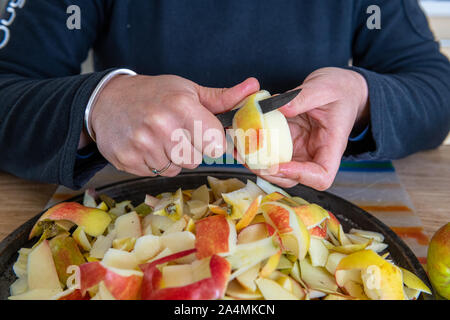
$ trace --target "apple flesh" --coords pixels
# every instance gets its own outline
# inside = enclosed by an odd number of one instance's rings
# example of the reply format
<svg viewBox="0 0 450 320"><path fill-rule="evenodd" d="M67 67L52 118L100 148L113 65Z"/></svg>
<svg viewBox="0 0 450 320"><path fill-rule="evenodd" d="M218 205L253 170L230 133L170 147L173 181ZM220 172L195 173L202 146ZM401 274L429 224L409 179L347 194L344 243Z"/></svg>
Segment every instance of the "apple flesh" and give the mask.
<svg viewBox="0 0 450 320"><path fill-rule="evenodd" d="M227 260L230 262L231 266L234 271L230 278L233 279L238 276L242 274L252 267L277 253L279 249L277 241L276 241L273 236L261 240L243 244L238 244L234 250L231 255L227 256Z"/></svg>
<svg viewBox="0 0 450 320"><path fill-rule="evenodd" d="M227 203L231 210L232 211L228 213L228 217L232 219L241 219L258 196L263 196L264 192L253 182L248 179L247 184L244 188L236 190L232 192L222 194L223 200Z"/></svg>
<svg viewBox="0 0 450 320"><path fill-rule="evenodd" d="M177 232L168 234L164 234L164 235L160 237L161 244L161 248L168 249L172 253L176 253L188 250L195 249L195 244L196 238L191 232L187 231L183 231L181 232ZM174 262L186 264L195 261L195 254L192 254L185 257L181 257Z"/></svg>
<svg viewBox="0 0 450 320"><path fill-rule="evenodd" d="M135 211L119 216L115 221L114 225L116 233L116 239L133 238L139 238L142 234L141 224L140 219Z"/></svg>
<svg viewBox="0 0 450 320"><path fill-rule="evenodd" d="M301 260L299 264L300 268L301 279L303 280L310 289L317 290L323 292L327 292L329 291L336 292L338 287L334 278L322 267L314 267L308 258Z"/></svg>
<svg viewBox="0 0 450 320"><path fill-rule="evenodd" d="M41 234L43 230L41 226L40 222L45 221L51 221L66 220L84 228L84 231L88 234L95 237L103 234L107 227L111 221L111 217L104 211L99 209L87 207L75 202L65 202L56 205L46 211L39 219L32 229L29 236L30 239Z"/></svg>
<svg viewBox="0 0 450 320"><path fill-rule="evenodd" d="M161 198L155 207L153 213L155 215L165 216L170 218L171 220L176 221L180 219L183 215L184 209L184 199L181 188L173 194L169 194L166 196Z"/></svg>
<svg viewBox="0 0 450 320"><path fill-rule="evenodd" d="M139 262L135 254L131 252L124 251L112 248L110 248L105 254L102 260L102 264L105 266L112 267L119 269L128 269L132 270L138 267Z"/></svg>
<svg viewBox="0 0 450 320"><path fill-rule="evenodd" d="M28 280L28 286L29 290L40 289L56 290L62 291L62 289L50 246L47 240L44 240L28 254L28 260L27 268Z"/></svg>
<svg viewBox="0 0 450 320"><path fill-rule="evenodd" d="M236 279L229 282L226 291L226 295L231 297L235 299L250 300L259 299L263 298L263 297L260 291L256 289L256 284L253 279L253 281L255 289L253 291L246 288L240 284L238 279Z"/></svg>
<svg viewBox="0 0 450 320"><path fill-rule="evenodd" d="M277 282L270 279L260 278L255 281L259 289L266 300L299 300L299 298L289 291L284 288Z"/></svg>
<svg viewBox="0 0 450 320"><path fill-rule="evenodd" d="M257 288L256 285L255 281L258 276L260 269L261 265L262 264L258 263L256 265L249 269L245 272L238 276L236 279L240 284L243 287L247 290L252 291L250 292L255 292Z"/></svg>
<svg viewBox="0 0 450 320"><path fill-rule="evenodd" d="M233 122L233 126L237 152L250 169L266 169L274 165L281 163L288 162L292 159L293 147L292 140L288 124L286 119L280 111L276 110L263 114L258 101L271 97L268 91L259 91L246 99L235 115Z"/></svg>
<svg viewBox="0 0 450 320"><path fill-rule="evenodd" d="M139 263L143 263L157 255L161 250L162 247L160 237L152 235L145 235L137 239L134 247L133 252L139 262Z"/></svg>
<svg viewBox="0 0 450 320"><path fill-rule="evenodd" d="M208 176L207 179L209 185L213 193L216 200L222 199L222 194L224 193L228 193L241 189L245 187L245 182L244 184L241 180L234 178L232 178L224 180L220 180L214 177Z"/></svg>
<svg viewBox="0 0 450 320"><path fill-rule="evenodd" d="M427 262L427 268L431 282L438 294L445 298L450 300L450 223L448 223L440 228L433 236L428 247Z"/></svg>
<svg viewBox="0 0 450 320"><path fill-rule="evenodd" d="M268 227L272 227L264 222L260 222L262 223L258 223L250 225L246 227L240 231L237 237L237 243L239 244L243 244L261 240L270 236L271 235L268 229Z"/></svg>

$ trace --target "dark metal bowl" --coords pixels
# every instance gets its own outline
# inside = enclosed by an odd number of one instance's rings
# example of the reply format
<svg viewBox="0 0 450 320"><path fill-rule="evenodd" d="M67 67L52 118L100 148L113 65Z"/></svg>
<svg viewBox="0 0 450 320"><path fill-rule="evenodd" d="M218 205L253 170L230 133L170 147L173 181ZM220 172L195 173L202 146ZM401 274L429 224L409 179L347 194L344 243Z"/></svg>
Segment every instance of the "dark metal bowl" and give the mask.
<svg viewBox="0 0 450 320"><path fill-rule="evenodd" d="M301 197L312 203L316 203L335 214L343 226L346 232L351 228L355 228L379 232L383 234L393 261L399 266L409 270L422 279L427 286L431 288L426 273L410 248L387 226L370 214L349 202L332 194L325 192L320 192L304 186L299 185L290 189L285 189L289 194ZM106 194L118 201L130 200L136 205L143 202L146 194L156 194L167 191L174 192L180 187L184 189L192 189L207 183L207 176L213 176L221 179L238 178L244 181L248 179L255 181L255 176L250 174L209 172L194 172L190 173L183 173L176 177L170 178L163 177L134 179L109 185L98 189L100 193ZM23 247L31 247L37 239L27 240L32 227L42 213L40 213L18 228L0 243L0 299L5 299L10 295L9 288L16 278L12 267L18 256L17 251ZM73 201L82 202L83 196L81 195L67 201ZM422 299L433 299L434 296L422 294Z"/></svg>

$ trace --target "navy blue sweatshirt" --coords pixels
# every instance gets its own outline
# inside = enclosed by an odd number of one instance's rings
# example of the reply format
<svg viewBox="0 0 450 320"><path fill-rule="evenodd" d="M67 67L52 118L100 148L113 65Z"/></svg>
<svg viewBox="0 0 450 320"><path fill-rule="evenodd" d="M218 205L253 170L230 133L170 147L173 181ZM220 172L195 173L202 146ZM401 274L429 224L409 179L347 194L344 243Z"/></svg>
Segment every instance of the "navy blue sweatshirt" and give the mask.
<svg viewBox="0 0 450 320"><path fill-rule="evenodd" d="M127 68L146 75L175 74L207 86L229 87L253 75L259 80L262 88L274 93L286 91L299 85L310 72L322 67L347 67L361 73L368 82L371 113L370 130L362 142L349 142L345 155L353 159L389 159L402 157L417 151L438 146L448 133L450 124L450 63L440 52L423 13L415 0L315 0L261 0L255 1L227 0L11 0L0 1L1 17L0 30L0 169L24 178L62 184L72 188L79 188L105 161L99 154L84 161L77 160L77 146L83 126L84 111L91 94L104 75L115 68ZM81 28L71 30L66 26L69 5L78 5L81 11ZM381 11L381 29L369 29L367 7L377 4ZM80 76L80 64L85 59L90 48L94 48L96 72Z"/></svg>

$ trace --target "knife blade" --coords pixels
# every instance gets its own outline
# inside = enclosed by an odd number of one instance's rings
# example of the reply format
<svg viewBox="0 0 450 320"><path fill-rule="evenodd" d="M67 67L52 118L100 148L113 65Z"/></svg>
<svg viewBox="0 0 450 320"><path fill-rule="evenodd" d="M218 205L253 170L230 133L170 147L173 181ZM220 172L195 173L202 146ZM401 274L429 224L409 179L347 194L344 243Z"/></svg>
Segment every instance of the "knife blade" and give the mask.
<svg viewBox="0 0 450 320"><path fill-rule="evenodd" d="M264 114L282 107L291 101L300 93L301 89L298 89L291 91L278 95L274 96L258 101L260 106L263 113ZM216 115L216 116L222 124L224 128L232 126L232 122L234 117L236 113L239 109L235 109Z"/></svg>

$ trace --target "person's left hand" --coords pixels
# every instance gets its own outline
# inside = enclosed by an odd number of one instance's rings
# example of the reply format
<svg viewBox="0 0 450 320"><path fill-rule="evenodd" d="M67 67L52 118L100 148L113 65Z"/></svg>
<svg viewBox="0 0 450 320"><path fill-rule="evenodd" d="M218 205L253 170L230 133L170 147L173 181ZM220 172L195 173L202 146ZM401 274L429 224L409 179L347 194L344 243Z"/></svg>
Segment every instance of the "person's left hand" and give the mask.
<svg viewBox="0 0 450 320"><path fill-rule="evenodd" d="M273 175L274 170L260 171L254 172L267 180L283 187L291 187L299 183L312 187L318 190L327 190L333 182L338 170L342 156L346 148L349 136L354 128L356 132L368 125L369 117L368 88L364 77L354 71L337 68L325 68L317 70L309 75L301 86L302 90L298 96L288 104L279 110L287 117L293 141L293 158L291 162L278 165Z"/></svg>

